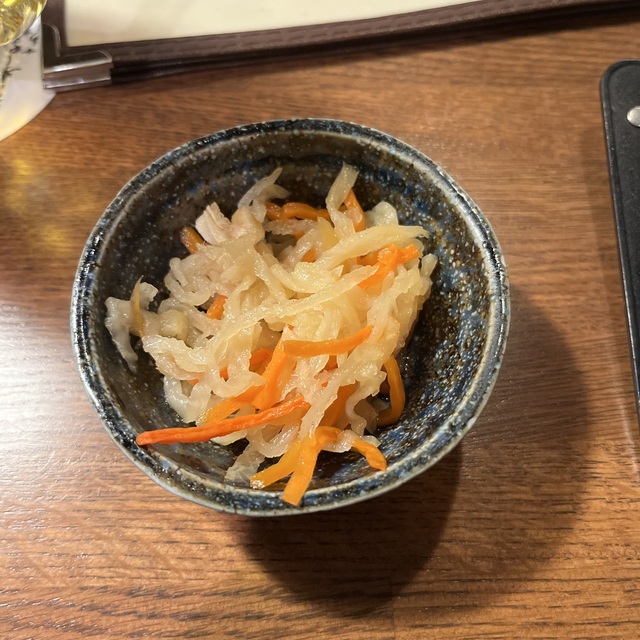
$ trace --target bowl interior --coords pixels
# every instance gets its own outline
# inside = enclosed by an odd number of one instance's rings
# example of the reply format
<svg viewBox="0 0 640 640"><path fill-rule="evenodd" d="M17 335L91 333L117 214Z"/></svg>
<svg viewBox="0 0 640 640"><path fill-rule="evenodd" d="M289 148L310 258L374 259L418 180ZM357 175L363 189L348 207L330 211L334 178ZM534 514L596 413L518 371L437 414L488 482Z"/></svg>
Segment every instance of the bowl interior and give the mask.
<svg viewBox="0 0 640 640"><path fill-rule="evenodd" d="M224 447L211 443L138 448L134 437L144 429L180 425L179 417L164 403L161 379L150 359L142 354L138 373L133 375L118 354L104 325L106 297L128 298L138 277L164 290L163 280L171 257L187 255L179 240L180 229L194 220L210 202L217 201L225 213L231 213L247 188L279 166L283 169L279 182L298 200L320 206L344 160L360 171L355 190L365 209L384 199L397 208L401 222L420 225L428 229L427 250L438 257L432 293L422 312L402 363L407 396L406 411L398 424L376 433L390 465L387 473L373 473L358 455L321 455L311 488L303 501L303 511L330 508L386 490L423 470L451 449L473 422L492 385L504 346L508 308L505 268L490 227L473 204L437 166L420 153L379 132L343 123L303 120L246 126L197 140L168 153L136 177L122 190L95 227L80 264L74 292L74 341L84 382L112 437L135 463L161 484L180 495L222 510L264 515L296 511L280 501L276 491L259 491L224 484L224 473L244 446Z"/></svg>

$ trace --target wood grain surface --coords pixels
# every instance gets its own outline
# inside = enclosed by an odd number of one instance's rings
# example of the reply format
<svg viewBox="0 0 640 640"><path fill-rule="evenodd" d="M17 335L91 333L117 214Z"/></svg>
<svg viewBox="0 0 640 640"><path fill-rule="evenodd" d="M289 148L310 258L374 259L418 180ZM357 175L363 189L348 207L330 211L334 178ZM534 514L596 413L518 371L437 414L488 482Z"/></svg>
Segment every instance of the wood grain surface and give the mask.
<svg viewBox="0 0 640 640"><path fill-rule="evenodd" d="M219 70L59 95L35 121L0 145L0 639L185 638L412 640L416 638L637 639L640 635L640 433L636 416L599 99L599 79L610 63L640 55L640 14L630 11L586 18L436 35L361 51ZM239 123L294 116L324 116L356 121L391 133L428 154L459 181L490 219L505 252L512 285L513 318L505 363L494 393L476 426L453 453L423 476L378 499L331 513L275 520L256 520L220 514L172 496L143 475L115 448L86 397L76 371L68 330L71 284L83 244L101 212L128 179L165 151L190 139Z"/></svg>

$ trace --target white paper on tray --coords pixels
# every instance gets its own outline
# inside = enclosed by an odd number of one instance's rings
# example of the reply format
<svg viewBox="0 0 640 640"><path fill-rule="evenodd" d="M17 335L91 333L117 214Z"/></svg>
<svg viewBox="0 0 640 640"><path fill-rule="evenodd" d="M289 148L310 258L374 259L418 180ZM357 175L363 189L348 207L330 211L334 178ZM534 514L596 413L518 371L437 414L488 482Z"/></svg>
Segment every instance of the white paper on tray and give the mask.
<svg viewBox="0 0 640 640"><path fill-rule="evenodd" d="M65 0L65 11L67 42L69 46L79 46L141 41L256 31L375 18L462 4L470 4L479 0L323 0L317 3L304 0L160 0Z"/></svg>

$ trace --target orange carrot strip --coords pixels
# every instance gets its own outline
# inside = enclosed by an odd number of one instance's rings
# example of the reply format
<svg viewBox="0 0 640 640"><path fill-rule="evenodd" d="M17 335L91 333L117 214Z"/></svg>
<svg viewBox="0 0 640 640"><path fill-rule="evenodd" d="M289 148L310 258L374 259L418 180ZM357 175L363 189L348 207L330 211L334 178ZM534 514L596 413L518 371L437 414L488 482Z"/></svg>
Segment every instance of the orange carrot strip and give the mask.
<svg viewBox="0 0 640 640"><path fill-rule="evenodd" d="M351 448L362 454L366 459L369 465L373 468L379 470L385 470L387 466L386 459L380 450L372 444L370 444L354 434ZM335 442L343 430L335 427L325 426L323 425L317 428L325 431L324 433L332 433L334 436L332 441Z"/></svg>
<svg viewBox="0 0 640 640"><path fill-rule="evenodd" d="M216 293L209 307L206 312L207 318L212 319L221 319L224 312L224 309L227 298L228 297L221 294Z"/></svg>
<svg viewBox="0 0 640 640"><path fill-rule="evenodd" d="M367 266L375 266L379 259L380 251L373 251L359 258L359 264Z"/></svg>
<svg viewBox="0 0 640 640"><path fill-rule="evenodd" d="M339 434L340 430L321 426L316 428L315 433L304 439L300 448L299 456L294 469L282 495L282 500L295 506L299 504L310 483L313 476L319 453L323 447L330 442L334 442Z"/></svg>
<svg viewBox="0 0 640 640"><path fill-rule="evenodd" d="M379 470L385 470L387 466L386 459L380 450L372 444L370 444L354 434L351 446L351 448L362 454L366 459L369 465L373 468ZM335 427L323 426L317 427L327 433L332 433L334 436L332 442L335 442L343 430Z"/></svg>
<svg viewBox="0 0 640 640"><path fill-rule="evenodd" d="M232 397L222 401L213 407L206 411L200 422L201 424L212 424L228 418L249 402L247 399L238 397Z"/></svg>
<svg viewBox="0 0 640 640"><path fill-rule="evenodd" d="M283 220L295 218L299 219L316 220L319 218L330 220L329 212L325 209L317 209L307 204L296 202L290 202L280 206L271 203L267 203L267 217L271 220Z"/></svg>
<svg viewBox="0 0 640 640"><path fill-rule="evenodd" d="M317 257L317 252L316 250L313 246L312 248L308 250L300 260L302 262L313 262L315 261Z"/></svg>
<svg viewBox="0 0 640 640"><path fill-rule="evenodd" d="M251 485L255 488L263 488L291 474L291 476L282 494L282 500L295 506L299 504L311 481L320 451L330 443L334 443L343 431L338 428L322 425L317 427L313 435L309 436L302 441L296 441L277 463L251 477ZM386 470L387 464L384 455L374 446L356 437L351 448L364 455L371 467L378 470Z"/></svg>
<svg viewBox="0 0 640 640"><path fill-rule="evenodd" d="M366 288L380 284L389 273L398 266L405 263L414 258L417 258L421 255L415 245L409 245L402 249L394 245L390 246L380 251L376 271L370 276L358 284L362 288Z"/></svg>
<svg viewBox="0 0 640 640"><path fill-rule="evenodd" d="M138 331L138 335L142 338L145 334L145 329L144 320L140 304L140 286L142 279L141 277L136 283L133 289L131 300L131 304L133 308L134 315L136 323L136 327Z"/></svg>
<svg viewBox="0 0 640 640"><path fill-rule="evenodd" d="M405 405L405 391L397 362L392 355L384 364L383 366L387 374L387 378L389 385L390 407L380 412L378 419L378 424L384 426L396 423L400 417Z"/></svg>
<svg viewBox="0 0 640 640"><path fill-rule="evenodd" d="M284 350L284 341L280 339L274 350L270 361L262 375L265 380L265 384L260 391L252 401L253 406L260 410L265 410L272 406L277 402L279 393L282 389L286 381L284 374L286 364L288 360L288 356Z"/></svg>
<svg viewBox="0 0 640 640"><path fill-rule="evenodd" d="M297 202L289 202L282 206L283 217L286 219L295 218L299 219L316 220L319 218L323 218L326 220L330 220L330 215L326 209L317 209L306 204Z"/></svg>
<svg viewBox="0 0 640 640"><path fill-rule="evenodd" d="M279 419L294 412L299 408L308 409L310 405L306 402L302 396L296 396L296 397L269 408L250 415L233 417L214 423L205 424L202 428L210 429L215 434L210 437L217 437L229 434L239 430L258 427L267 424L273 420Z"/></svg>
<svg viewBox="0 0 640 640"><path fill-rule="evenodd" d="M198 249L199 246L205 244L204 240L194 228L186 226L180 231L180 239L182 243L189 252L190 254L194 254Z"/></svg>
<svg viewBox="0 0 640 640"><path fill-rule="evenodd" d="M343 338L316 342L303 340L287 340L284 344L284 352L289 355L300 357L311 357L321 355L339 355L353 349L365 341L370 335L373 329L373 325L368 325L351 335Z"/></svg>
<svg viewBox="0 0 640 640"><path fill-rule="evenodd" d="M258 366L264 362L272 357L273 353L272 349L265 348L261 348L253 352L250 358L249 367L252 372Z"/></svg>
<svg viewBox="0 0 640 640"><path fill-rule="evenodd" d="M327 425L319 425L316 430L316 434L320 433L325 435L328 442L335 442L343 430L339 428Z"/></svg>
<svg viewBox="0 0 640 640"><path fill-rule="evenodd" d="M387 468L387 462L383 454L378 448L359 438L356 438L353 443L351 448L354 449L366 457L367 462L372 468L383 471Z"/></svg>
<svg viewBox="0 0 640 640"><path fill-rule="evenodd" d="M210 409L205 413L200 421L201 425L211 424L227 418L245 405L251 402L260 390L262 386L254 386L237 396L225 399Z"/></svg>
<svg viewBox="0 0 640 640"><path fill-rule="evenodd" d="M353 189L350 189L344 201L347 208L347 212L354 225L354 230L357 232L361 231L365 229L365 219L363 210L356 197Z"/></svg>
<svg viewBox="0 0 640 640"><path fill-rule="evenodd" d="M224 436L237 431L266 425L273 419L280 418L300 408L306 408L310 406L301 395L268 409L251 415L233 417L194 427L184 427L145 431L137 436L136 443L140 445L159 443L165 444L176 443L189 443L206 441L216 437Z"/></svg>
<svg viewBox="0 0 640 640"><path fill-rule="evenodd" d="M300 454L300 449L302 442L297 439L276 463L250 477L251 488L258 489L264 488L282 479L291 474L294 470Z"/></svg>
<svg viewBox="0 0 640 640"><path fill-rule="evenodd" d="M412 259L419 258L421 254L417 248L414 244L410 244L405 247L399 250L398 254L398 258L397 265L404 264Z"/></svg>
<svg viewBox="0 0 640 640"><path fill-rule="evenodd" d="M359 286L364 289L381 283L387 275L389 273L395 268L398 248L393 245L392 246L382 249L379 253L376 265L376 269L372 275L359 283Z"/></svg>
<svg viewBox="0 0 640 640"><path fill-rule="evenodd" d="M327 408L321 421L322 425L334 426L340 417L344 414L346 402L355 389L356 384L351 384L340 387L338 391L337 396L333 403Z"/></svg>
<svg viewBox="0 0 640 640"><path fill-rule="evenodd" d="M338 367L336 356L331 355L329 358L325 367L325 370L329 371L334 369Z"/></svg>

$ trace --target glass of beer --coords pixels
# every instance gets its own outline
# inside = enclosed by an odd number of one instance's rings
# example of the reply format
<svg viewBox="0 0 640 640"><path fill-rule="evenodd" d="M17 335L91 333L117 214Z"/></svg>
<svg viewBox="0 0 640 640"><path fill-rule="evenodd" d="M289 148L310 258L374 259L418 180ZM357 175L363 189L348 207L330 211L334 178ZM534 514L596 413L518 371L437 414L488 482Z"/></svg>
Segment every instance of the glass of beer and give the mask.
<svg viewBox="0 0 640 640"><path fill-rule="evenodd" d="M40 14L47 0L0 0L0 47L5 46L12 42L28 30L33 24Z"/></svg>

